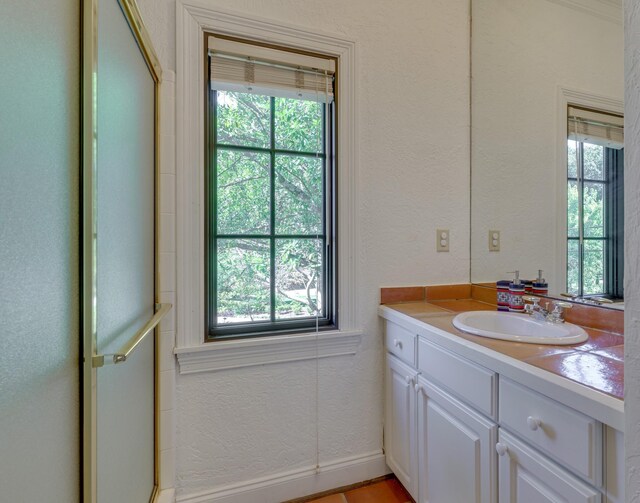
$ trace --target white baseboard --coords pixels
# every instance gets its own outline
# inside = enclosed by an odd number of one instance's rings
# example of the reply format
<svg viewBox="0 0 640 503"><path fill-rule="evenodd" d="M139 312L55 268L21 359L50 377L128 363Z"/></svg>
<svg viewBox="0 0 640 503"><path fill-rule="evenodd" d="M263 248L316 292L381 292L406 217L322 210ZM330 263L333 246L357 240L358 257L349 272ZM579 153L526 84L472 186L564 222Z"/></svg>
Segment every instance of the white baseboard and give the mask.
<svg viewBox="0 0 640 503"><path fill-rule="evenodd" d="M168 489L164 489L160 490L157 496L154 501L154 503L175 503L175 488L170 488Z"/></svg>
<svg viewBox="0 0 640 503"><path fill-rule="evenodd" d="M278 503L292 499L309 495L379 477L389 473L382 451L376 451L371 453L332 461L321 465L318 471L313 467L309 467L229 485L195 493L179 495L175 500L179 503Z"/></svg>

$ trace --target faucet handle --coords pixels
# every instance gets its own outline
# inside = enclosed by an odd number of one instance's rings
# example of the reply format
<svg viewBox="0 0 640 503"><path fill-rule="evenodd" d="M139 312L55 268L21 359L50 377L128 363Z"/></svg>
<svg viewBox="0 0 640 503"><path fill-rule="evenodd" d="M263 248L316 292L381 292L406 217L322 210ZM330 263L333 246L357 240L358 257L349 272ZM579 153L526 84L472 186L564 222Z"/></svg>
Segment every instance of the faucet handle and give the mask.
<svg viewBox="0 0 640 503"><path fill-rule="evenodd" d="M551 314L552 320L558 323L561 323L565 321L562 316L564 310L572 308L572 304L568 302L562 301L553 301L554 310Z"/></svg>
<svg viewBox="0 0 640 503"><path fill-rule="evenodd" d="M526 295L521 297L525 304L524 309L526 313L531 314L538 310L539 306L538 304L541 299L538 297Z"/></svg>

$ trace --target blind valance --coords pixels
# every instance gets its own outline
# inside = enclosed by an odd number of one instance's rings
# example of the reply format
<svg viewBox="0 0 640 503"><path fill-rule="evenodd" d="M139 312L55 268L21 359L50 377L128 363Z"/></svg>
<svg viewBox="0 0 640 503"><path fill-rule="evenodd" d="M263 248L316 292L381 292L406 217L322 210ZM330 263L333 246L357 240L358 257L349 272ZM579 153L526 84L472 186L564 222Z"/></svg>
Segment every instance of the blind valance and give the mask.
<svg viewBox="0 0 640 503"><path fill-rule="evenodd" d="M333 87L335 68L335 59L296 53L210 36L208 42L210 69L210 84L212 89L260 94L325 102L332 102L334 93Z"/></svg>
<svg viewBox="0 0 640 503"><path fill-rule="evenodd" d="M624 147L624 118L620 116L598 111L568 106L568 139L595 144L610 148L621 149Z"/></svg>

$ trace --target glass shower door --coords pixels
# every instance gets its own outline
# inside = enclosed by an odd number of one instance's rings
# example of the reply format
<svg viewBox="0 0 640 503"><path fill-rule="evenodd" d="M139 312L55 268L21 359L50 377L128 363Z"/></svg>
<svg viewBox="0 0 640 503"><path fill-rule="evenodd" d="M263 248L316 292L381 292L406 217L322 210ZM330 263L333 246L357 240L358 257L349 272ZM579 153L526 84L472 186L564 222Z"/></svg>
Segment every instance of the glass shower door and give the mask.
<svg viewBox="0 0 640 503"><path fill-rule="evenodd" d="M149 48L144 46L136 21L137 9L127 0L94 0L92 25L94 34L92 88L93 125L91 185L85 183L85 218L91 219L91 235L86 237L84 259L91 262L91 271L85 263L85 296L91 294L91 302L85 302L85 316L91 318L90 336L85 337L85 344L91 345L91 372L85 371L85 387L89 386L91 394L84 393L91 411L85 411L85 426L91 428L91 435L85 437L85 478L85 499L93 503L146 503L152 499L156 485L155 327L168 308L155 304L156 292L156 86L160 75L149 60Z"/></svg>

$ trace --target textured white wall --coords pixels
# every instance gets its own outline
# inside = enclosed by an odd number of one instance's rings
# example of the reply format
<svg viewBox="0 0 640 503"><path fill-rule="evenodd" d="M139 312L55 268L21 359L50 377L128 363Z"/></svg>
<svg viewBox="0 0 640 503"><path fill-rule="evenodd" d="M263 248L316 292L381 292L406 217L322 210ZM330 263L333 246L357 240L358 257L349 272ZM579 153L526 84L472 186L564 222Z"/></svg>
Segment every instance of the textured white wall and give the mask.
<svg viewBox="0 0 640 503"><path fill-rule="evenodd" d="M564 207L557 198L558 86L622 100L624 91L623 50L623 31L621 25L558 3L536 0L473 0L473 62L472 201L472 281L488 281L509 278L505 271L521 270L523 277L535 278L539 269L543 269L551 291L558 293L565 290L555 272L559 260L557 239L558 227L563 221ZM488 229L501 230L501 252L488 252Z"/></svg>
<svg viewBox="0 0 640 503"><path fill-rule="evenodd" d="M625 446L626 468L626 501L631 503L640 502L640 281L640 96L640 3L636 0L625 0L625 173L625 340Z"/></svg>
<svg viewBox="0 0 640 503"><path fill-rule="evenodd" d="M319 448L322 462L369 453L382 447L382 361L381 326L376 314L380 286L468 282L469 249L469 49L468 0L408 0L404 2L371 1L211 0L209 5L340 35L357 40L360 170L359 184L361 241L359 298L365 335L357 356L321 360L319 367ZM315 464L315 362L301 362L177 377L176 400L176 485L181 496ZM139 0L140 8L164 67L175 71L175 1ZM435 253L435 228L451 229L451 253Z"/></svg>

